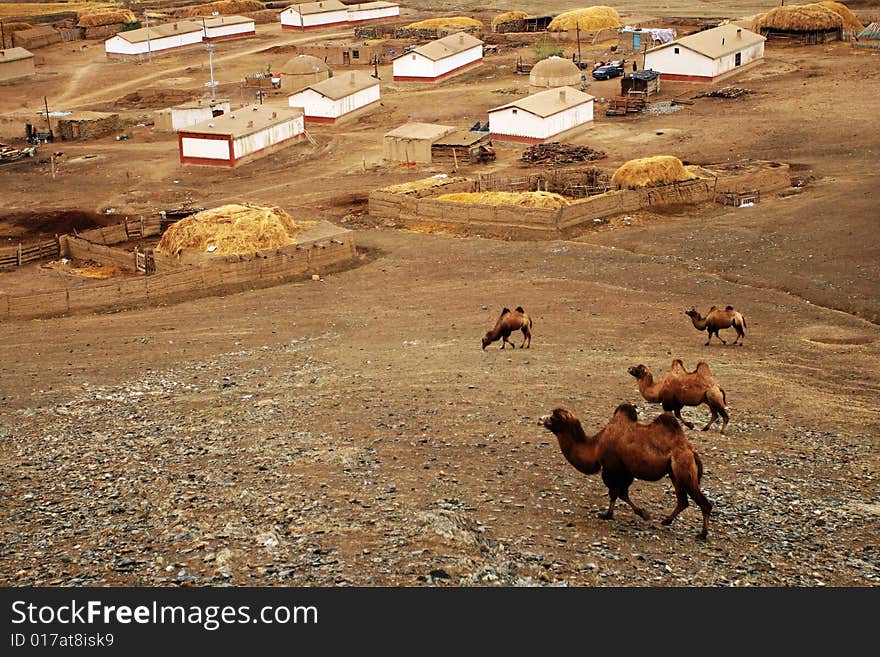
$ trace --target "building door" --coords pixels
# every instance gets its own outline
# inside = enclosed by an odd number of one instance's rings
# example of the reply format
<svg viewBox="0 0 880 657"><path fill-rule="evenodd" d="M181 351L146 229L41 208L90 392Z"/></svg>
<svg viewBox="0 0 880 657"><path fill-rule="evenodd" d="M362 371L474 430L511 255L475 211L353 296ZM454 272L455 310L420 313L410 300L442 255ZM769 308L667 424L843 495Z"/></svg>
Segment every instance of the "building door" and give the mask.
<svg viewBox="0 0 880 657"><path fill-rule="evenodd" d="M741 53L736 53L735 56L735 66L740 66L741 64Z"/></svg>
<svg viewBox="0 0 880 657"><path fill-rule="evenodd" d="M640 39L641 35L637 33L633 33L633 50L637 52L640 48Z"/></svg>
<svg viewBox="0 0 880 657"><path fill-rule="evenodd" d="M343 59L343 65L347 65L350 64L350 53L347 51L343 51L342 55Z"/></svg>

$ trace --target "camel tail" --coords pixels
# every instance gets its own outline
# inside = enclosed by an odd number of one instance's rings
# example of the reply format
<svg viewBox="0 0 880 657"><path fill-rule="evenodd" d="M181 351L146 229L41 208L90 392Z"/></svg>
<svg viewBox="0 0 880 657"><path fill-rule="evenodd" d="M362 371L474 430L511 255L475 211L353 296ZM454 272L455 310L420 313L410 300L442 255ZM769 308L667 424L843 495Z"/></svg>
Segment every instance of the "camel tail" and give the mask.
<svg viewBox="0 0 880 657"><path fill-rule="evenodd" d="M698 453L695 450L693 454L694 456L694 461L696 465L697 472L696 473L696 479L697 483L700 483L702 477L703 471L703 466L702 461Z"/></svg>

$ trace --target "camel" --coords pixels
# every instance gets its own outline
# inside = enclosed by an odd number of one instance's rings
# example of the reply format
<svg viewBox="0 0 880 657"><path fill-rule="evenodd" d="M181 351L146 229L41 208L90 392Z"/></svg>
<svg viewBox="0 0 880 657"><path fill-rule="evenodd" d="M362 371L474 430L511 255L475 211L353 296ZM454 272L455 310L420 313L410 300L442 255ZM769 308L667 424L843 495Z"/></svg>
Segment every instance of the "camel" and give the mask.
<svg viewBox="0 0 880 657"><path fill-rule="evenodd" d="M521 348L525 348L530 347L531 339L531 330L533 323L532 319L527 315L522 307L519 306L513 311L505 307L502 311L500 316L491 330L487 331L482 340L482 349L484 349L490 344L500 338L502 339L501 349L505 349L505 343L510 344L515 350L515 344L508 339L511 333L517 330L521 330L524 337Z"/></svg>
<svg viewBox="0 0 880 657"><path fill-rule="evenodd" d="M661 381L655 382L651 370L642 364L628 368L628 373L637 379L639 392L646 401L653 403L661 403L665 412L672 411L677 419L690 429L694 428L694 424L683 419L680 410L685 406L697 406L706 403L711 411L711 419L701 430L707 431L720 415L723 423L721 433L725 432L729 419L726 408L726 393L715 381L708 364L700 362L694 372L687 372L682 362L678 359L672 362L671 371Z"/></svg>
<svg viewBox="0 0 880 657"><path fill-rule="evenodd" d="M708 536L708 522L712 504L704 495L699 486L703 468L701 459L676 421L667 414L661 414L648 425L639 423L636 408L626 403L618 406L610 422L597 434L591 437L586 435L578 418L568 409L558 408L540 420L540 424L556 435L561 451L568 462L577 470L588 475L601 471L602 480L608 488L610 500L608 511L599 516L604 519L612 519L617 497L627 503L637 515L646 520L650 519L649 514L630 500L628 490L634 480L657 481L668 475L675 489L676 505L671 514L661 522L668 526L688 505L689 495L702 511L703 525L698 537L704 539Z"/></svg>
<svg viewBox="0 0 880 657"><path fill-rule="evenodd" d="M709 346L713 333L726 346L726 341L720 337L718 331L733 326L738 334L732 345L743 344L739 341L744 337L746 325L745 319L741 313L735 310L733 306L728 305L723 311L715 306L711 307L705 318L694 308L684 312L690 317L694 327L699 331L707 330L708 334L708 339L704 346Z"/></svg>

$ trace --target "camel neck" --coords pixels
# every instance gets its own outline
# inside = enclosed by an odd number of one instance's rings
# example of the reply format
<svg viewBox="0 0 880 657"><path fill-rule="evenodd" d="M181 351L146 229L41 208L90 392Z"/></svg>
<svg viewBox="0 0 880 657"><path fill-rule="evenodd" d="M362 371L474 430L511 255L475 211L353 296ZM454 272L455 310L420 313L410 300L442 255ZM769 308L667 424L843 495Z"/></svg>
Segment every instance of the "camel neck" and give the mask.
<svg viewBox="0 0 880 657"><path fill-rule="evenodd" d="M703 318L698 315L697 317L691 317L692 322L695 328L699 330L705 330L707 322L707 318Z"/></svg>
<svg viewBox="0 0 880 657"><path fill-rule="evenodd" d="M648 373L638 380L638 385L641 395L648 401L657 401L659 396L659 386L655 384L651 373Z"/></svg>
<svg viewBox="0 0 880 657"><path fill-rule="evenodd" d="M591 474L599 470L597 448L598 442L595 437L586 436L581 425L578 423L569 429L557 435L560 448L567 461L578 470L587 474Z"/></svg>

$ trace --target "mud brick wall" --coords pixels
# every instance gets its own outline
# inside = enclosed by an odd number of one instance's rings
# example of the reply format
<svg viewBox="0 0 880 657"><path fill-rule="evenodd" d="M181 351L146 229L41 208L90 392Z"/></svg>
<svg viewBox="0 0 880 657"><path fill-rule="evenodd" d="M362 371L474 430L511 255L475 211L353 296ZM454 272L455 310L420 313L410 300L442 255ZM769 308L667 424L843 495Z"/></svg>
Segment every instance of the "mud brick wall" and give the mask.
<svg viewBox="0 0 880 657"><path fill-rule="evenodd" d="M58 132L63 140L88 139L96 139L113 133L121 130L122 126L118 114L113 114L106 117L87 120L69 119L59 119L57 123Z"/></svg>
<svg viewBox="0 0 880 657"><path fill-rule="evenodd" d="M123 271L136 272L134 253L122 249L93 243L77 237L66 235L61 238L62 244L62 253L67 257L78 260L86 260L98 262L104 265L112 265Z"/></svg>
<svg viewBox="0 0 880 657"><path fill-rule="evenodd" d="M753 191L757 190L764 193L786 189L791 186L791 174L789 165L780 163L778 167L767 165L749 170L723 169L719 170L707 169L718 174L716 189L717 194Z"/></svg>

